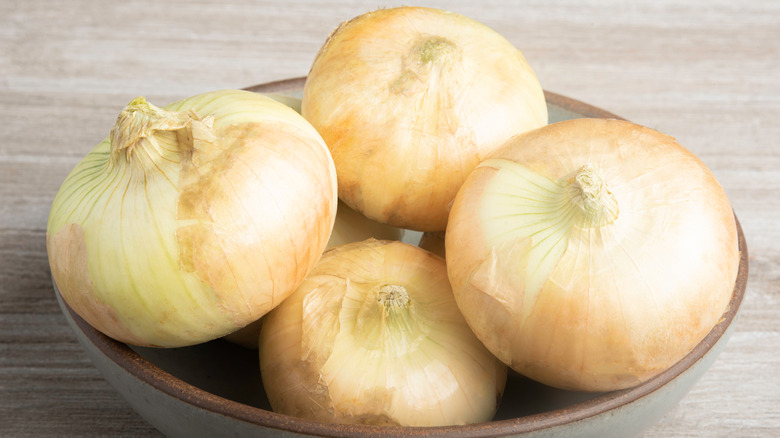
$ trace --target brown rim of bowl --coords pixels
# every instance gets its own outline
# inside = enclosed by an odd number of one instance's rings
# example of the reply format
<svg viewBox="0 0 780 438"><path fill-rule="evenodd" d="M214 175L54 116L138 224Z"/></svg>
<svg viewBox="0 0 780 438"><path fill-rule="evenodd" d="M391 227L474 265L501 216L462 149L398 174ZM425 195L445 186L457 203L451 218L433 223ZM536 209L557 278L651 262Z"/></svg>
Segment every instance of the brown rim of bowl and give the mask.
<svg viewBox="0 0 780 438"><path fill-rule="evenodd" d="M738 274L730 302L721 319L702 341L698 344L683 358L671 367L644 383L632 388L605 393L588 400L557 409L522 417L460 426L413 427L353 425L323 423L280 414L240 403L210 393L184 382L164 371L135 352L126 344L113 340L95 329L76 314L64 300L62 302L76 324L89 340L104 354L129 374L160 391L195 407L247 423L274 429L315 436L356 437L368 435L378 437L427 436L494 437L531 432L584 420L624 406L652 393L682 374L704 356L718 341L736 318L745 293L748 275L748 253L746 241L739 221L735 215L740 255ZM557 94L545 92L549 102L588 117L621 118L608 112ZM256 92L285 92L302 87L305 78L297 78L246 88Z"/></svg>

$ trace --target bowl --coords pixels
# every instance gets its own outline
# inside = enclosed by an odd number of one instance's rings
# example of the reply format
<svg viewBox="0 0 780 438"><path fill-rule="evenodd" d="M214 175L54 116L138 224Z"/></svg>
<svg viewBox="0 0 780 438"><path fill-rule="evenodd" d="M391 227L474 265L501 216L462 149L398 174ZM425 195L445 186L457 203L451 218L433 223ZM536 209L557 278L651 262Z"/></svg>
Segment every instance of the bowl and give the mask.
<svg viewBox="0 0 780 438"><path fill-rule="evenodd" d="M510 372L501 406L493 421L463 426L408 428L404 427L328 424L273 413L262 387L257 352L221 339L186 348L160 349L130 346L103 335L83 320L65 303L55 285L55 294L68 323L91 360L105 378L147 422L170 437L214 437L231 436L254 437L351 437L364 436L387 437L417 436L478 437L510 436L529 437L632 437L659 420L678 403L712 364L725 346L733 330L745 292L748 270L747 246L742 230L737 220L740 254L738 276L729 305L719 322L693 350L673 366L643 384L628 389L603 393L588 393L557 390ZM551 122L580 117L621 118L613 114L559 94L545 92ZM252 91L297 97L301 95L305 78L296 78L246 88ZM403 239L414 243L421 235L407 232Z"/></svg>

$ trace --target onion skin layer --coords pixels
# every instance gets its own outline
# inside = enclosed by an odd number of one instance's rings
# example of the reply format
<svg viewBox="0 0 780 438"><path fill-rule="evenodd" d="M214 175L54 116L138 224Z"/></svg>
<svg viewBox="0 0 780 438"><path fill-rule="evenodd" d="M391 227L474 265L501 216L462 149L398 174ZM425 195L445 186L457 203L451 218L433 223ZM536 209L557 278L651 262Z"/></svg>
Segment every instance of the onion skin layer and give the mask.
<svg viewBox="0 0 780 438"><path fill-rule="evenodd" d="M351 207L376 221L419 231L445 230L450 203L469 172L496 147L512 136L546 124L548 115L543 91L535 74L520 51L490 28L466 17L442 10L416 7L399 7L370 12L343 23L331 34L316 56L303 89L302 113L320 132L331 150L338 173L340 198Z"/></svg>
<svg viewBox="0 0 780 438"><path fill-rule="evenodd" d="M470 326L488 349L517 372L556 388L586 391L606 391L634 386L651 378L681 359L712 329L726 309L736 280L739 258L735 218L724 190L707 167L673 138L629 122L598 119L580 119L556 123L514 138L471 174L455 199L445 237L448 271L456 300ZM597 170L607 194L615 198L614 216L595 225L580 218L580 210L567 198L573 179L586 165Z"/></svg>
<svg viewBox="0 0 780 438"><path fill-rule="evenodd" d="M94 148L66 178L52 205L47 232L47 247L53 278L67 303L91 325L114 339L136 345L170 347L190 345L214 339L255 321L289 295L319 259L331 233L337 204L336 171L323 140L310 124L293 110L265 96L246 91L226 90L197 95L156 110L137 99L123 112L111 136Z"/></svg>
<svg viewBox="0 0 780 438"><path fill-rule="evenodd" d="M489 421L495 413L505 385L507 368L484 348L467 326L453 299L443 259L406 242L369 240L339 246L328 251L297 291L263 319L259 353L261 373L266 394L275 412L325 422L357 424L424 426L461 424Z"/></svg>

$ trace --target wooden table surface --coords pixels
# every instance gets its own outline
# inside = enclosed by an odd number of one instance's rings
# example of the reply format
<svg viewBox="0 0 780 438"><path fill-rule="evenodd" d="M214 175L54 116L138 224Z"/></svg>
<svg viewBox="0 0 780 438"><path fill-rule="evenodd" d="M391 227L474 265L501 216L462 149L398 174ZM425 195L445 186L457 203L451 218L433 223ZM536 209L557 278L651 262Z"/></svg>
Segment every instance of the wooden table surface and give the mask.
<svg viewBox="0 0 780 438"><path fill-rule="evenodd" d="M338 22L378 7L394 6L394 2L288 0L281 2L239 0L211 1L0 1L0 436L153 436L157 433L107 384L82 351L58 309L50 281L45 245L45 228L51 200L67 173L109 130L122 107L138 94L160 104L214 89L234 88L305 75L316 51ZM749 247L750 276L740 319L726 350L682 402L642 436L651 437L780 437L780 194L780 1L673 0L455 1L419 3L460 12L493 27L523 51L546 89L594 105L673 136L703 159L722 183L742 223Z"/></svg>

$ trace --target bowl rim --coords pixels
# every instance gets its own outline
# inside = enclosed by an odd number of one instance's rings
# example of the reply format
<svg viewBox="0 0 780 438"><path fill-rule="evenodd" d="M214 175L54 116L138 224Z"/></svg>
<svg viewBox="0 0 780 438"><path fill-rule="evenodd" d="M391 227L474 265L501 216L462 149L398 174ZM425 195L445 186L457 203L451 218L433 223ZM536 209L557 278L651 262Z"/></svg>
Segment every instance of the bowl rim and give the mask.
<svg viewBox="0 0 780 438"><path fill-rule="evenodd" d="M608 392L561 408L521 417L457 426L414 427L341 424L324 423L285 415L245 404L215 395L183 381L161 369L128 346L101 333L86 322L61 298L61 303L88 340L104 355L130 375L159 391L194 407L251 424L277 430L317 436L356 437L369 435L379 437L430 436L488 437L527 433L572 423L612 411L649 395L681 375L710 351L736 319L745 294L748 275L748 250L743 230L735 213L739 250L739 266L736 281L729 304L718 323L689 353L672 366L645 382L632 388ZM587 117L623 119L611 113L571 98L544 90L547 102ZM305 76L246 87L249 91L266 93L285 92L303 87ZM61 294L54 284L55 294Z"/></svg>

